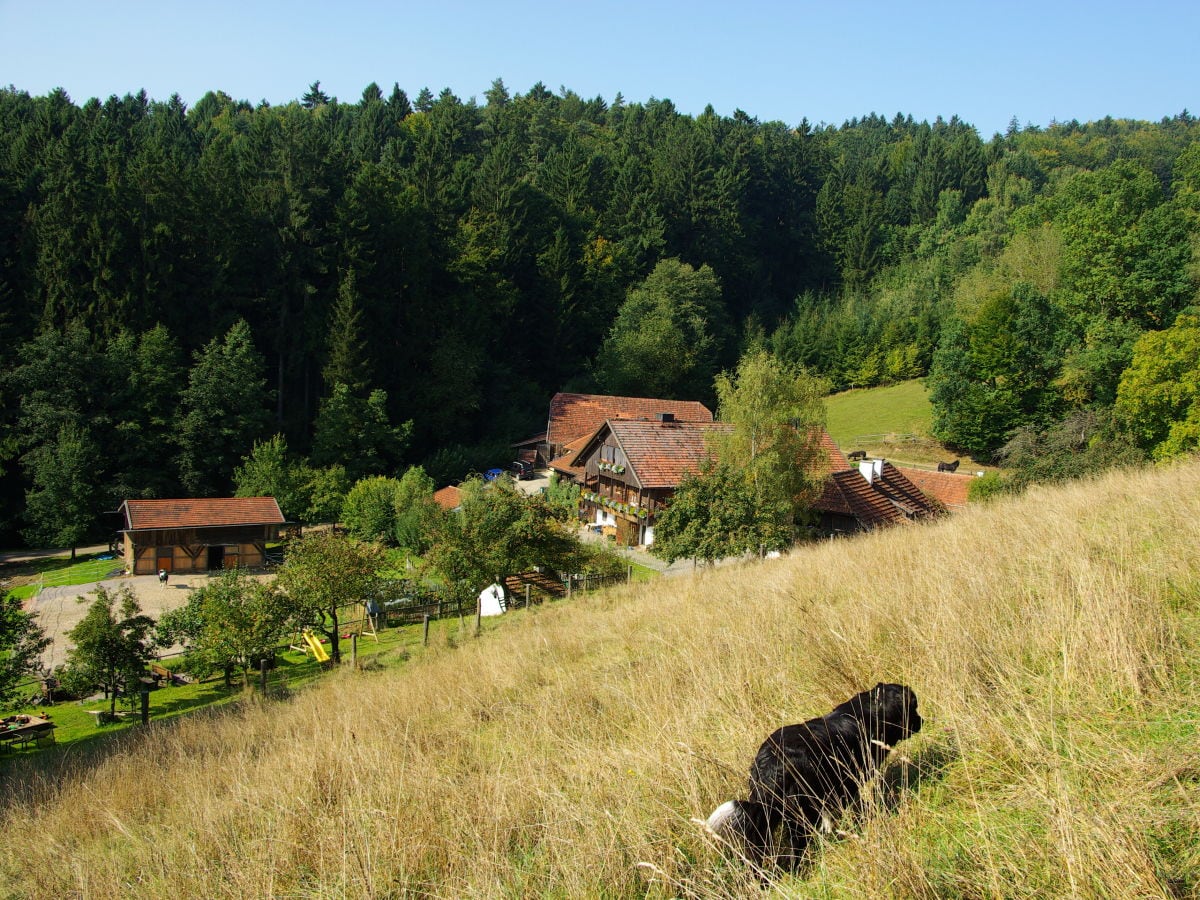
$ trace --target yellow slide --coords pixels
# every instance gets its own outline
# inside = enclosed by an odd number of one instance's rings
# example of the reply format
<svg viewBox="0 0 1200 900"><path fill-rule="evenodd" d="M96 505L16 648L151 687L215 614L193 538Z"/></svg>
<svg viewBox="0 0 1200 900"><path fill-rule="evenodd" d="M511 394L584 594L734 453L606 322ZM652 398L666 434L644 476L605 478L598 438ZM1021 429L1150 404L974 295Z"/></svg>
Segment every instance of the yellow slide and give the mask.
<svg viewBox="0 0 1200 900"><path fill-rule="evenodd" d="M318 637L308 630L303 632L304 641L315 659L320 662L324 662L329 660L329 656Z"/></svg>

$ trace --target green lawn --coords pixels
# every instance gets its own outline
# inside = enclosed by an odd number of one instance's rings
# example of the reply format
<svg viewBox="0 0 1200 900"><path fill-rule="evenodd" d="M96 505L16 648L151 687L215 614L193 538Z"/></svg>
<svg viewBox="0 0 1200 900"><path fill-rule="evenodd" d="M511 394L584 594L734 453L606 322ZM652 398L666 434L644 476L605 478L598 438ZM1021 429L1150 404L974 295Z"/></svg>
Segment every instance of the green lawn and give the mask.
<svg viewBox="0 0 1200 900"><path fill-rule="evenodd" d="M16 583L7 591L19 599L25 599L35 594L41 586L62 586L95 583L120 574L123 567L123 561L108 554L93 555L79 555L74 562L68 557L50 557L0 565L0 574Z"/></svg>
<svg viewBox="0 0 1200 900"><path fill-rule="evenodd" d="M845 449L854 449L849 445L868 442L867 436L887 434L929 436L931 409L923 382L913 380L898 384L877 388L849 390L827 398L827 428L834 440Z"/></svg>
<svg viewBox="0 0 1200 900"><path fill-rule="evenodd" d="M903 464L930 465L940 460L949 460L956 456L931 437L931 408L924 384L917 379L890 386L841 392L826 399L828 433L843 451L863 450L872 456L881 457Z"/></svg>

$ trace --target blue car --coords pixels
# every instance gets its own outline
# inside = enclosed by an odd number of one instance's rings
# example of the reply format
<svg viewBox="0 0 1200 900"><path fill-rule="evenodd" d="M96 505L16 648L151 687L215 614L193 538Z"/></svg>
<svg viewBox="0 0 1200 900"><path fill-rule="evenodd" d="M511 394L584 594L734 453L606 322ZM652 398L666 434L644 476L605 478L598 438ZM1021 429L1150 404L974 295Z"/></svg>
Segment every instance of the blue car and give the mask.
<svg viewBox="0 0 1200 900"><path fill-rule="evenodd" d="M484 480L489 482L495 480L503 474L504 474L504 470L500 468L493 468L488 470L484 474Z"/></svg>

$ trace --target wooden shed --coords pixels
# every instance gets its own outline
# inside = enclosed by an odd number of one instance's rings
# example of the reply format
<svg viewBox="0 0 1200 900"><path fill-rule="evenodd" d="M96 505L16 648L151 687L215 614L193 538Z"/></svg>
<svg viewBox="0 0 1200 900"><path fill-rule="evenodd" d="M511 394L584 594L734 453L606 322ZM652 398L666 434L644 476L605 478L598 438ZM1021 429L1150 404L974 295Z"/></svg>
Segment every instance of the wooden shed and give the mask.
<svg viewBox="0 0 1200 900"><path fill-rule="evenodd" d="M127 500L120 506L125 526L122 530L124 561L131 574L153 574L161 570L169 572L201 572L239 566L252 567L264 564L267 543L277 540L285 520L274 497L234 498Z"/></svg>

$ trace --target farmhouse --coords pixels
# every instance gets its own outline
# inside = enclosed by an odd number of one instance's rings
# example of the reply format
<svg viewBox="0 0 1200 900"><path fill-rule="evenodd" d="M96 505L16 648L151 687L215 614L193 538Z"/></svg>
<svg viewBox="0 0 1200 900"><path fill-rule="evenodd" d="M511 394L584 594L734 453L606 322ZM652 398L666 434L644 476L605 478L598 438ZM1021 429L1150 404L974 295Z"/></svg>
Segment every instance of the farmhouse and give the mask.
<svg viewBox="0 0 1200 900"><path fill-rule="evenodd" d="M262 565L265 560L267 542L277 540L285 520L274 497L247 498L126 500L120 508L125 527L121 531L125 564L131 574L151 574L157 572L201 572L241 566L249 567Z"/></svg>
<svg viewBox="0 0 1200 900"><path fill-rule="evenodd" d="M728 430L731 426L710 421L680 422L669 412L660 412L654 420L607 419L588 437L576 443L574 452L552 463L553 469L581 486L580 516L588 524L625 545L652 544L654 537L654 518L686 474L696 472L708 452L705 437L715 430Z"/></svg>

